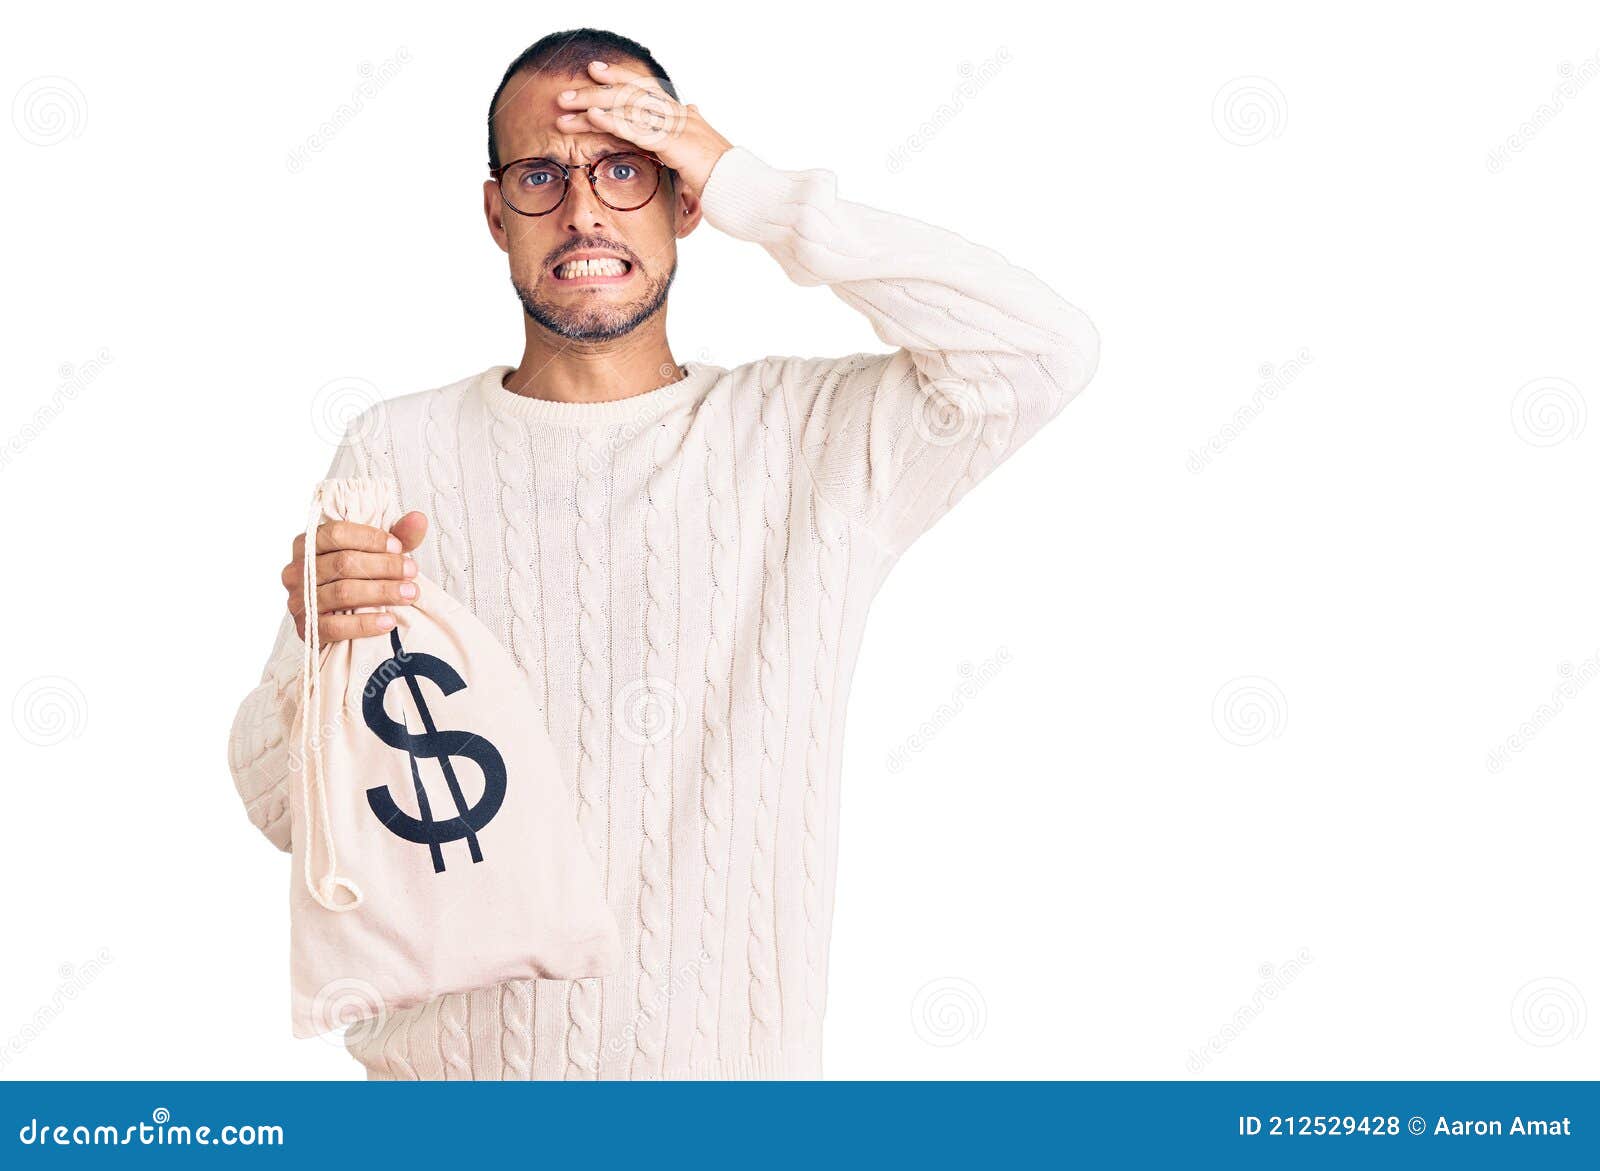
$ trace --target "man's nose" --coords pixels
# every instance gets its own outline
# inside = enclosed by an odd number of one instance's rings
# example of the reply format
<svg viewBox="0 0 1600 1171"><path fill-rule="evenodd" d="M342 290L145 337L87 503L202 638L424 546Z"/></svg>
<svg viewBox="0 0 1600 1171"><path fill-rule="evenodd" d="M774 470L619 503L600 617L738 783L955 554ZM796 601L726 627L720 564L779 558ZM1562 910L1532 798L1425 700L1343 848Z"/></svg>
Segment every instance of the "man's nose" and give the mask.
<svg viewBox="0 0 1600 1171"><path fill-rule="evenodd" d="M598 197L583 172L577 172L571 177L568 190L560 212L565 227L576 232L585 233L609 224L611 211Z"/></svg>

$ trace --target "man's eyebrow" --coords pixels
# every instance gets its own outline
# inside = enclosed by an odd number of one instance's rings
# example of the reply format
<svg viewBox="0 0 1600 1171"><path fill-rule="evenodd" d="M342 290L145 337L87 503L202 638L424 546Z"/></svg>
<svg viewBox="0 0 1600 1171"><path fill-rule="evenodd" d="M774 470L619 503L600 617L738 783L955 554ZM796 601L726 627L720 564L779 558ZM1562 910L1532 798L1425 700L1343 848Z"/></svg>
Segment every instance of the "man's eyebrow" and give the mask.
<svg viewBox="0 0 1600 1171"><path fill-rule="evenodd" d="M603 144L590 149L578 148L579 162L587 163L610 154L636 150L640 148L628 143ZM545 153L526 156L528 158L566 163L566 159L554 154Z"/></svg>

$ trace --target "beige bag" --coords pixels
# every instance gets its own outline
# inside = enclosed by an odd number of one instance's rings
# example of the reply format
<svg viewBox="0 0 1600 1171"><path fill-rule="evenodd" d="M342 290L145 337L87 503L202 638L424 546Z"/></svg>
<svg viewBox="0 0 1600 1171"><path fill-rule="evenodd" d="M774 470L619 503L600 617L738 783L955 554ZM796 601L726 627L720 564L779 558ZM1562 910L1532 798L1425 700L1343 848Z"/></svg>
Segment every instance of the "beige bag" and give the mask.
<svg viewBox="0 0 1600 1171"><path fill-rule="evenodd" d="M610 973L620 961L620 942L596 869L578 834L571 799L531 691L508 654L471 612L419 574L414 604L391 608L397 624L388 634L320 645L315 614L308 615L300 709L290 742L299 746L299 775L291 785L292 846L291 947L293 1030L298 1038L319 1034L432 999L513 979L594 977ZM359 477L319 483L308 517L306 548L314 553L317 524L342 519L387 529L397 520L386 481ZM306 557L306 597L315 596L315 557Z"/></svg>

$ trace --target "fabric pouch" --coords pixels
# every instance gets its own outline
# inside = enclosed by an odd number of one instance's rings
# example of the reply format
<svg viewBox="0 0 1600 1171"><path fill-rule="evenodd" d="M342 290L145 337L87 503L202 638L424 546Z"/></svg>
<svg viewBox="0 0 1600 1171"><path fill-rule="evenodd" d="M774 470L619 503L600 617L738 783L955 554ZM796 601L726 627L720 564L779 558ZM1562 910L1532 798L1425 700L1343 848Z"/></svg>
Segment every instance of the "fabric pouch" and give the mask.
<svg viewBox="0 0 1600 1171"><path fill-rule="evenodd" d="M291 733L298 775L292 777L291 985L293 1035L310 1037L457 992L517 979L606 976L620 964L620 941L597 870L578 833L572 800L531 690L510 656L474 614L421 574L413 604L391 608L397 624L386 634L320 645L315 613L308 613L298 715ZM315 529L325 520L347 520L389 530L397 518L389 485L379 478L323 480L316 489L307 520L305 596L315 598Z"/></svg>

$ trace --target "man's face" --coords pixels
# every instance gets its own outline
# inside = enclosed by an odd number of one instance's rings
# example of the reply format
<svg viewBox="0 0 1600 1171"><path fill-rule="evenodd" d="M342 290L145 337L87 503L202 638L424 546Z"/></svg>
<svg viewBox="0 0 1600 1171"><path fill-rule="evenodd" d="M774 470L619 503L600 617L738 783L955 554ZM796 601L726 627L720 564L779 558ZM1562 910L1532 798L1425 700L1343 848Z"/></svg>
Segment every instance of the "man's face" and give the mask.
<svg viewBox="0 0 1600 1171"><path fill-rule="evenodd" d="M597 199L586 171L573 170L565 200L553 213L525 217L505 205L493 181L485 184L485 209L494 238L509 255L512 281L527 315L550 332L567 339L593 341L624 336L652 317L664 305L676 268L676 238L692 229L699 217L698 202L682 200L672 177L664 173L653 199L640 209L625 212L612 209ZM591 162L609 152L636 148L619 137L596 132L569 134L557 130L557 93L589 84L583 77L535 76L524 72L508 82L497 110L497 139L501 164L528 157L545 157L571 165ZM627 269L621 275L570 275L562 266L575 257L602 252L623 259Z"/></svg>

